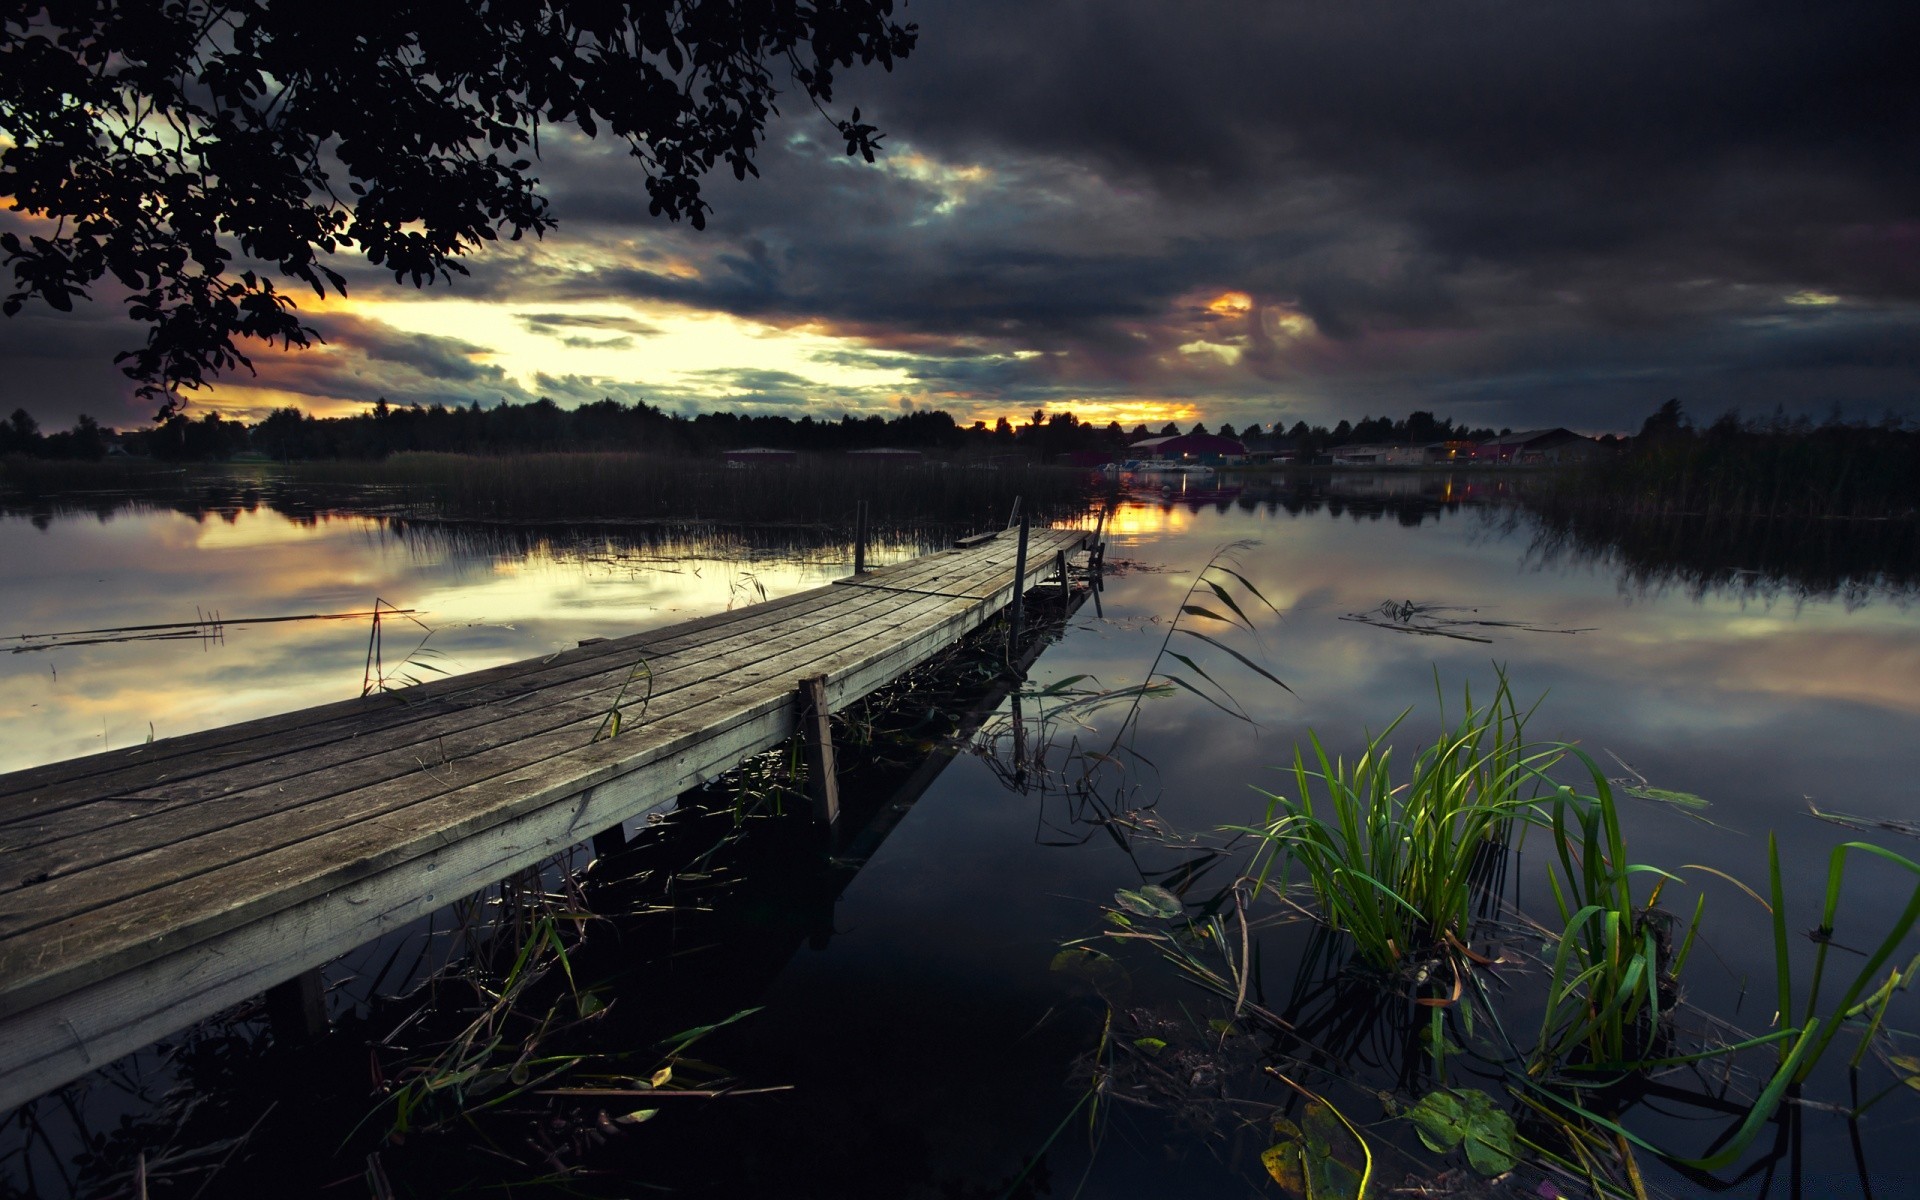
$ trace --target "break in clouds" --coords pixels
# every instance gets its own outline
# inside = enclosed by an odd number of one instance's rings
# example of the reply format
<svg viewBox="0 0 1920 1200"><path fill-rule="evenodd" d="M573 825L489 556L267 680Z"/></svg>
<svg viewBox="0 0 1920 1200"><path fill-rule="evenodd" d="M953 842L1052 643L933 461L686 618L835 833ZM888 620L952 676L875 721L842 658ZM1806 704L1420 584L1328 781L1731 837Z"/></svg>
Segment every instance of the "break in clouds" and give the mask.
<svg viewBox="0 0 1920 1200"><path fill-rule="evenodd" d="M770 131L758 180L709 182L716 213L704 233L648 218L642 180L618 146L551 137L538 171L562 222L558 235L483 252L469 277L426 294L504 306L543 349L537 369L509 363L455 328L402 331L349 304L315 316L326 353L256 353L261 394L319 409L344 402L644 399L671 407L793 412L892 411L903 401L981 418L1063 406L1123 419L1318 420L1428 408L1477 424L1625 429L1670 395L1704 418L1729 408L1920 416L1920 93L1903 58L1920 39L1920 16L1907 4L1655 3L1577 6L1512 3L1016 3L933 1L906 10L923 27L919 50L892 74L846 72L836 99L889 131L879 165L845 159L828 124L797 102ZM0 348L14 365L0 393L55 420L82 408L132 423L109 358L139 335L105 296L88 311L0 323ZM673 318L720 313L767 339L806 334L793 362L708 361L660 368ZM419 297L363 263L351 271L354 301ZM215 399L240 406L249 389L234 386Z"/></svg>

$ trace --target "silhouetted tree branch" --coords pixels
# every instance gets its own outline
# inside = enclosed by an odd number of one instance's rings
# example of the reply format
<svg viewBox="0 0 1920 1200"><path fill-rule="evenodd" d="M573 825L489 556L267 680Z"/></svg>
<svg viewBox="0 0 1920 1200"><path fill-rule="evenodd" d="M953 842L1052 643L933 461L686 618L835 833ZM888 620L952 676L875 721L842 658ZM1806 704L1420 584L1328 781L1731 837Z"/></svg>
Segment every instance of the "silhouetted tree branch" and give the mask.
<svg viewBox="0 0 1920 1200"><path fill-rule="evenodd" d="M893 0L642 0L631 4L558 0L349 0L321 5L310 0L0 0L0 192L31 219L27 233L0 236L14 286L3 302L9 316L35 298L64 312L109 273L129 290L128 315L149 326L146 345L118 356L144 396L166 398L163 417L212 374L250 364L237 338L306 347L314 336L272 276L327 294L346 287L325 256L350 248L416 286L465 271L458 259L491 240L541 233L555 225L533 170L543 126L566 125L623 139L644 170L650 213L704 227L701 176L722 162L739 178L756 173L753 158L775 104L778 66L816 107L831 103L836 71L857 63L890 66L913 49L917 28L892 21ZM849 153L871 160L882 135L854 113L835 122ZM264 267L232 272L240 258Z"/></svg>

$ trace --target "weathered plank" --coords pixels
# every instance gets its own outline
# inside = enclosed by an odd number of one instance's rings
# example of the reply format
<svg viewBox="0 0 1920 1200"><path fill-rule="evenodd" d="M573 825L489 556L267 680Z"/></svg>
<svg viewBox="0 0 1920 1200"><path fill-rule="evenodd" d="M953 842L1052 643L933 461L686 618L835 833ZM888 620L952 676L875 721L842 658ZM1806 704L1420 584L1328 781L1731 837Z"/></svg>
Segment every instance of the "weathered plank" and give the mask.
<svg viewBox="0 0 1920 1200"><path fill-rule="evenodd" d="M0 896L0 1108L10 1105L301 971L659 804L792 735L796 678L824 675L826 703L839 706L895 678L992 616L1016 591L1004 549L940 554L868 576L910 586L912 591L825 588L712 620L602 643L420 694L446 712L350 702L304 713L335 728L293 753L270 745L307 727L284 717L186 739L146 763L124 754L102 755L86 767L0 780L0 792L18 797L149 772L141 786L178 801L174 809L109 827L123 845L111 850L86 821L113 815L85 798L69 809L77 828L54 839L72 872ZM675 684L648 705L647 718L611 740L590 740L610 679L671 641ZM439 735L435 722L457 723L462 699L473 709L506 708L462 727L475 751L444 764L394 762ZM194 756L236 747L245 749L213 769L246 786L210 794ZM388 748L363 760L337 751L389 733ZM330 748L325 768L303 771L298 760ZM1054 530L1048 544L1077 545L1082 534Z"/></svg>
<svg viewBox="0 0 1920 1200"><path fill-rule="evenodd" d="M588 697L440 738L434 760L421 760L410 743L392 752L328 762L323 769L217 796L191 796L171 810L134 823L131 839L127 823L0 857L1 870L34 865L41 882L0 892L0 934L10 935L47 924L67 913L150 891L235 858L248 858L478 782L553 761L588 743L604 720L615 683L608 683L606 698ZM838 628L799 631L743 651L727 663L695 663L693 683L652 699L644 722L622 736L643 736L690 711L703 720L707 709L741 697L765 679L778 692L796 675L942 605L939 599L918 597L880 618L857 612L842 618ZM0 944L0 978L5 974L5 946Z"/></svg>
<svg viewBox="0 0 1920 1200"><path fill-rule="evenodd" d="M402 780L429 787L377 797L397 780L325 797L286 813L187 841L235 839L217 852L202 848L201 871L169 878L165 861L183 855L179 845L149 849L26 890L0 929L0 1104L10 1104L264 986L286 979L390 928L634 815L780 741L793 730L793 679L800 665L822 669L833 706L873 690L991 616L1015 591L1005 563L984 555L972 564L939 564L919 580L951 585L991 569L1001 575L985 602L928 595L892 599L881 617L869 601L828 601L871 616L826 641L707 656L705 679L682 686L656 716L613 741L555 743L542 732L492 747L516 760L489 763L485 778L448 778L417 767ZM582 728L594 712L575 699L572 728ZM298 813L306 824L260 839ZM225 795L197 805L214 813L228 805ZM135 890L115 901L114 877Z"/></svg>
<svg viewBox="0 0 1920 1200"><path fill-rule="evenodd" d="M101 801L114 812L75 822L64 812L4 833L10 848L0 853L0 931L10 927L5 892L23 889L22 879L35 879L30 905L44 913L59 891L44 887L56 879L145 850L167 848L202 833L230 829L246 821L270 817L327 796L401 779L431 790L442 777L468 779L478 757L489 753L516 766L514 743L539 735L587 739L602 720L633 665L623 659L599 675L543 690L544 701L530 706L492 706L473 714L402 725L294 754L141 790L135 797ZM832 620L798 624L779 636L745 636L722 647L727 654L676 666L671 656L656 668L647 712L661 714L693 700L682 692L722 678L735 682L759 673L781 673L804 666L804 660L779 661L779 655L799 648L823 654L912 618L920 604L903 606L882 596L836 606ZM629 695L628 718L641 691Z"/></svg>
<svg viewBox="0 0 1920 1200"><path fill-rule="evenodd" d="M845 602L842 594L823 586L753 606L532 659L422 683L395 693L383 693L92 755L0 776L0 826L26 813L43 811L62 794L61 784L76 783L75 795L106 795L171 772L198 774L255 755L268 755L346 737L391 722L417 720L471 706L485 698L530 694L548 677L585 669L644 646L664 654L761 624L780 612L799 617L810 610ZM939 577L948 567L940 554L868 573L868 578L913 584Z"/></svg>
<svg viewBox="0 0 1920 1200"><path fill-rule="evenodd" d="M45 830L63 827L62 809L81 802L117 805L130 820L165 808L163 789L196 779L208 784L204 796L225 794L231 785L221 775L257 764L294 760L318 769L324 760L312 752L330 746L351 756L362 756L390 745L417 743L426 748L422 761L440 757L429 744L449 731L563 702L596 689L570 690L566 685L607 675L597 685L610 696L637 655L671 659L704 647L721 654L749 639L822 619L823 614L850 611L848 605L861 602L823 587L806 594L808 603L793 606L784 600L765 606L766 627L728 631L705 624L700 638L628 639L602 644L603 652L531 674L497 681L452 697L437 697L396 710L388 708L329 721L324 731L301 730L277 736L250 736L251 723L234 729L246 738L243 746L209 747L191 759L192 769L155 770L152 763L88 780L68 781L47 786L31 797L32 812L10 825L0 821L0 846L29 847L47 840ZM936 555L931 568L900 575L905 583L942 582ZM0 889L9 875L0 868ZM365 741L370 735L385 739L384 743Z"/></svg>

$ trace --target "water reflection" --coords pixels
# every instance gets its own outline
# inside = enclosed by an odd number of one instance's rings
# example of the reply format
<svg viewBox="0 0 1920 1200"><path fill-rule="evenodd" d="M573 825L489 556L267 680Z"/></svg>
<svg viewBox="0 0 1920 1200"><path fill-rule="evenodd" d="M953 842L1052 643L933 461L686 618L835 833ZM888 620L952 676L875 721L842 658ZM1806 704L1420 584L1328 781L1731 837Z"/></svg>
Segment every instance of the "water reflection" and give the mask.
<svg viewBox="0 0 1920 1200"><path fill-rule="evenodd" d="M638 527L517 528L327 514L296 518L267 508L238 506L189 514L115 506L109 520L61 519L44 531L36 521L0 517L0 558L11 565L0 585L0 604L15 651L37 644L22 637L60 631L201 622L221 635L166 642L99 641L0 657L0 771L14 769L358 695L364 673L370 622L314 621L248 625L241 618L369 611L376 601L415 611L431 630L431 666L444 671L474 670L792 593L847 573L845 543L822 531ZM891 539L871 548L870 562L899 561L923 551L922 541Z"/></svg>
<svg viewBox="0 0 1920 1200"><path fill-rule="evenodd" d="M1830 520L1719 518L1707 515L1652 517L1563 506L1548 500L1525 512L1528 559L1550 569L1568 566L1599 568L1615 575L1621 588L1641 595L1672 588L1697 599L1712 592L1768 600L1784 595L1804 599L1835 599L1852 608L1882 597L1908 604L1920 593L1920 520Z"/></svg>
<svg viewBox="0 0 1920 1200"><path fill-rule="evenodd" d="M1030 695L1078 674L1111 688L1141 681L1195 572L1222 542L1252 537L1243 573L1280 611L1248 649L1294 689L1282 694L1233 662L1192 648L1254 718L1240 723L1185 695L1147 703L1128 747L1141 764L1098 804L1072 804L1030 764L1060 769L1070 740L1104 749L1114 733L1098 715L1010 750L1011 705L935 780L837 897L761 894L741 919L777 933L778 955L728 1002L765 1006L715 1039L712 1053L754 1085L799 1084L804 1120L773 1104L715 1112L693 1139L667 1114L623 1168L630 1189L673 1175L726 1195L791 1179L790 1193L899 1194L901 1180L931 1181L922 1194L993 1195L1023 1155L1038 1155L1058 1195L1086 1175L1085 1195L1240 1195L1262 1181L1255 1145L1210 1141L1172 1118L1130 1110L1096 1153L1080 1127L1048 1142L1086 1088L1061 1060L1094 1043L1089 1001L1049 967L1062 944L1100 930L1099 906L1123 886L1231 875L1233 860L1180 842L1254 819L1309 728L1344 756L1407 709L1410 740L1436 727L1434 695L1490 689L1499 662L1524 703L1545 696L1530 731L1618 755L1659 787L1706 797L1716 830L1661 804L1628 801L1626 837L1634 858L1677 870L1670 906L1707 896L1708 932L1686 980L1693 1001L1744 1026L1762 1027L1769 925L1760 906L1690 863L1763 884L1765 831L1778 830L1791 848L1782 880L1799 929L1815 922L1829 847L1856 834L1811 819L1804 798L1866 817L1908 818L1920 731L1920 612L1897 604L1853 603L1845 593L1628 586L1606 548L1542 558L1537 520L1473 490L1509 481L1419 473L1320 474L1212 482L1130 497L1109 520L1115 559L1137 565L1110 578L1099 616L1084 608L1036 665ZM653 544L611 528L575 533L236 511L200 522L179 513L54 522L48 537L23 520L0 521L0 554L24 568L0 586L23 629L110 624L196 600L232 614L272 607L364 606L372 595L433 610L462 666L477 666L737 603L748 571L776 593L846 570L829 546L813 556L738 542ZM341 630L278 642L235 632L224 648L108 646L92 656L8 658L9 754L57 758L111 721L115 744L144 735L143 712L178 712L155 723L229 720L353 693L365 640ZM1351 1024L1357 1001L1313 969L1316 948L1303 925L1268 942L1255 995L1384 1070L1405 1062L1406 1028ZM1557 632L1486 626L1490 644L1416 637L1339 619L1390 601L1455 606ZM1126 1003L1129 1028L1169 1041L1193 994L1140 974ZM1907 893L1866 874L1844 911L1868 944ZM1853 1185L1843 1128L1809 1109L1808 1178L1824 1169ZM1895 1132L1869 1144L1866 1158L1889 1187L1920 1174L1920 1162ZM805 1176L775 1154L812 1134L848 1153ZM1546 912L1532 847L1514 863L1516 894ZM1896 1132L1912 1120L1914 1099L1898 1087L1875 1118ZM1900 996L1888 1023L1914 1028L1916 998ZM682 988L685 960L671 956L656 986ZM1846 1081L1820 1076L1809 1095L1843 1099ZM792 1119L795 1131L757 1140L753 1128ZM1654 1183L1684 1195L1695 1183L1656 1171ZM67 726L25 710L28 701L69 713ZM653 1003L645 980L627 993L633 1010ZM663 1166L679 1144L707 1153ZM1732 1192L1765 1194L1758 1176ZM1238 1046L1221 1067L1252 1061Z"/></svg>

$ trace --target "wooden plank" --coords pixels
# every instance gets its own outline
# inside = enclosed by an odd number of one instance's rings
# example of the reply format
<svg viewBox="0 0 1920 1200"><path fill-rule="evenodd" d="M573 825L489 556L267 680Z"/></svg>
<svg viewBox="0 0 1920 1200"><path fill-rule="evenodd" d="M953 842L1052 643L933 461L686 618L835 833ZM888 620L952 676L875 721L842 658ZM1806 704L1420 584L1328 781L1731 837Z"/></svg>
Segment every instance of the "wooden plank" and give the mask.
<svg viewBox="0 0 1920 1200"><path fill-rule="evenodd" d="M609 677L600 692L440 737L433 761L421 761L410 742L387 752L358 754L359 745L378 741L371 737L345 745L346 757L326 756L317 768L212 797L191 793L164 811L139 820L0 855L0 932L9 936L55 917L67 907L104 903L204 870L199 847L224 848L230 854L252 854L311 835L314 823L372 819L392 807L444 793L459 784L519 770L588 743L602 723L619 681ZM643 737L659 720L741 689L769 676L788 680L823 657L881 634L892 624L942 602L924 599L879 619L863 607L822 626L799 628L780 638L753 641L728 659L696 662L687 670L691 678L649 702L647 720L622 736ZM29 887L14 881L16 877L40 880Z"/></svg>
<svg viewBox="0 0 1920 1200"><path fill-rule="evenodd" d="M532 703L491 704L444 714L427 720L401 723L298 753L291 752L141 789L130 795L94 803L106 813L96 812L81 824L102 841L104 829L119 822L147 820L189 802L215 798L230 800L233 794L351 762L365 769L385 761L389 776L408 773L470 753L473 745L462 734L500 721L519 720L535 712L556 716L552 711L568 701L591 699L601 714L625 682L632 664L624 654L596 676L576 670L564 686L545 689ZM73 869L73 860L51 865L29 850L71 833L74 826L59 812L0 831L12 855L0 854L0 892L18 885L18 879ZM767 630L736 634L704 647L709 653L734 652L745 646L767 651L780 646L777 630L788 629L793 636L816 637L821 630L840 627L868 608L844 604L798 616L782 614L780 623ZM666 692L706 678L692 667L681 673L671 658L656 665L652 684L655 704L666 703ZM833 623L809 625L823 610L837 613ZM482 741L489 746L506 739L498 730ZM225 820L219 809L207 809L211 823ZM299 802L298 792L282 797L287 805ZM560 713L570 719L580 719L581 713ZM495 692L485 698L512 700ZM138 841L145 835L122 831ZM399 756L378 757L388 750Z"/></svg>
<svg viewBox="0 0 1920 1200"><path fill-rule="evenodd" d="M573 748L251 858L227 863L151 894L73 914L24 937L0 937L0 1075L0 1108L9 1106L301 971L666 800L791 734L795 694L772 678L755 677L746 687L699 698L700 684L686 688L686 707L621 738ZM1003 584L984 602L924 598L907 602L882 637L869 636L813 657L833 659L825 689L828 705L858 698L939 651L995 612L1016 589L1002 564ZM513 744L530 754L548 750L538 737Z"/></svg>
<svg viewBox="0 0 1920 1200"><path fill-rule="evenodd" d="M953 544L955 548L972 548L995 540L999 535L999 530L956 538Z"/></svg>
<svg viewBox="0 0 1920 1200"><path fill-rule="evenodd" d="M445 734L604 692L609 703L642 651L656 650L653 660L671 664L703 654L724 654L761 641L772 631L807 628L827 614L856 615L864 606L834 592L833 603L812 608L771 625L740 631L684 649L645 643L541 675L537 692L504 684L471 694L466 705L441 707L421 716L415 710L359 724L340 737L272 749L271 754L199 771L143 780L133 774L116 780L118 796L150 801L183 796L225 795L239 778L257 783L299 772L299 768L254 778L246 774L262 764L305 763L312 769L346 758L358 758L385 749L415 745L427 747ZM10 827L0 830L8 845L32 844ZM84 782L70 787L84 790Z"/></svg>
<svg viewBox="0 0 1920 1200"><path fill-rule="evenodd" d="M272 852L182 881L152 898L103 906L51 926L44 936L0 942L0 1013L7 1013L258 919L264 906L299 903L475 835L495 824L547 810L549 822L580 841L593 831L587 803L598 790L631 775L644 779L663 762L678 767L674 793L730 768L741 756L771 747L793 732L793 692L776 684L733 712L723 727L712 713L688 714L670 721L642 753L623 759L610 750L617 742L600 742L520 775L489 780L394 814L390 820L357 822L325 840L326 854L310 854L303 845ZM829 702L837 704L864 694L945 647L987 618L997 604L961 608L907 641L892 641L848 660L854 665L829 677ZM490 881L441 879L434 890L445 900Z"/></svg>
<svg viewBox="0 0 1920 1200"><path fill-rule="evenodd" d="M294 738L289 746L266 740L255 744L259 753L248 754L231 763L205 761L212 755L202 756L198 770L176 774L168 782L186 778L215 779L220 773L262 761L273 762L332 743L357 756L383 747L357 740L368 735L383 736L394 745L392 729L418 725L416 742L428 748L427 758L439 756L427 745L453 728L469 728L505 711L483 707L488 703L518 702L526 693L511 679L455 698L443 700L436 706L414 705L399 713L390 712L344 724L328 732L335 736ZM610 673L604 689L610 692L618 688L613 673L625 671L636 648L636 639L622 639L613 650L538 676L539 683L593 678L595 670ZM112 781L116 791L140 793L140 802L121 805L132 818L154 810L152 789L150 768L131 768ZM847 605L845 596L815 588L813 605L768 613L788 621L804 621ZM742 638L760 637L759 632L734 630L691 643L676 639L639 643L639 647L665 653L686 644L728 648ZM58 790L34 798L38 812L57 812L65 805L87 795L88 782L78 781L64 791ZM0 826L0 840L14 848L38 844L45 836ZM942 580L939 564L932 564L930 576L925 570L903 574L908 582ZM517 707L522 711L571 696L562 691ZM224 794L225 780L210 788L206 794Z"/></svg>
<svg viewBox="0 0 1920 1200"><path fill-rule="evenodd" d="M563 714L572 719L551 729L551 713L494 723L484 741L448 743L448 761L430 766L408 760L399 774L377 759L353 763L282 784L221 797L218 805L191 806L144 823L146 841L128 844L111 830L78 838L68 849L93 851L107 861L73 872L55 862L42 883L0 897L0 931L10 938L73 912L141 894L222 865L226 859L252 856L318 836L340 825L382 817L394 810L558 758L587 743L604 714L604 705L577 705ZM751 662L736 663L731 672L714 673L677 699L687 707L712 709L759 679L778 683L843 650L859 651L894 625L913 621L921 612L940 616L952 602L918 598L881 622L869 620L847 624L834 638L822 638L820 630L800 631ZM653 719L623 737L651 738L661 719L681 720L683 708L663 701ZM289 811L287 788L302 806ZM506 741L507 732L533 735Z"/></svg>
<svg viewBox="0 0 1920 1200"><path fill-rule="evenodd" d="M715 632L724 637L730 626L752 627L774 613L790 609L804 611L843 602L842 594L824 586L751 606L550 655L422 683L398 692L377 694L130 747L0 775L0 824L14 815L10 800L43 794L63 783L96 780L81 786L106 791L120 786L102 777L123 768L134 778L150 778L159 763L203 764L212 755L254 749L272 753L325 738L348 736L372 722L410 719L471 704L479 689L519 691L535 676L622 655L639 646L656 646L662 651L700 643L697 636ZM910 580L937 575L949 565L937 554L870 573L869 578Z"/></svg>

